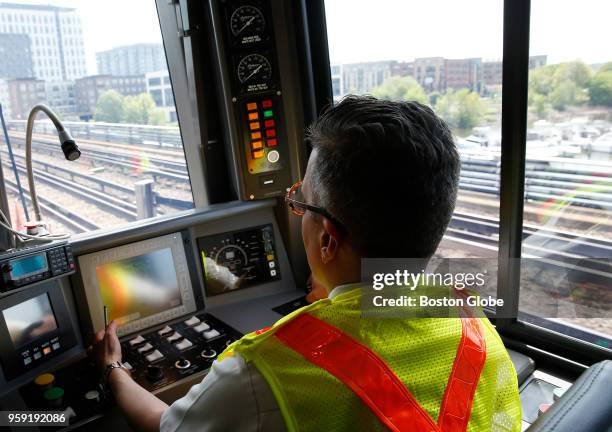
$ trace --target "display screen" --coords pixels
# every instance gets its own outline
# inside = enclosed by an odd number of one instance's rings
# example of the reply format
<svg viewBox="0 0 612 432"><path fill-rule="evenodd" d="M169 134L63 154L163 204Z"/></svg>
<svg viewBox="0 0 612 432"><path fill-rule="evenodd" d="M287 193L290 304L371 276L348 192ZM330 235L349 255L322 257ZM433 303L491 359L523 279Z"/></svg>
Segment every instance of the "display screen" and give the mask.
<svg viewBox="0 0 612 432"><path fill-rule="evenodd" d="M48 267L46 255L42 254L34 255L18 259L10 262L12 268L11 273L13 279L20 279L35 274L46 271Z"/></svg>
<svg viewBox="0 0 612 432"><path fill-rule="evenodd" d="M3 315L7 326L10 337L15 347L24 345L58 328L57 323L50 304L48 294L44 293L36 297L11 307L3 311Z"/></svg>
<svg viewBox="0 0 612 432"><path fill-rule="evenodd" d="M96 275L103 305L107 307L108 317L109 322L114 319L118 321L119 325L160 313L181 305L182 300L171 248L163 249L124 259L107 263L96 267Z"/></svg>
<svg viewBox="0 0 612 432"><path fill-rule="evenodd" d="M206 284L206 291L209 296L237 290L280 279L280 273L274 243L273 228L271 224L262 227L204 237L197 240Z"/></svg>

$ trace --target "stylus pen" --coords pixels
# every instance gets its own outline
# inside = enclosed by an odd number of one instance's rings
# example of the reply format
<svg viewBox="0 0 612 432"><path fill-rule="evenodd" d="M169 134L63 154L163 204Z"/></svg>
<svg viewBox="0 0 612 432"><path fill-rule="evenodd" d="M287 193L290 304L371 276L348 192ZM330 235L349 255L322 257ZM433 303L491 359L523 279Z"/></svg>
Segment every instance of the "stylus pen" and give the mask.
<svg viewBox="0 0 612 432"><path fill-rule="evenodd" d="M108 327L108 309L106 305L103 306L104 312L104 324L105 328Z"/></svg>

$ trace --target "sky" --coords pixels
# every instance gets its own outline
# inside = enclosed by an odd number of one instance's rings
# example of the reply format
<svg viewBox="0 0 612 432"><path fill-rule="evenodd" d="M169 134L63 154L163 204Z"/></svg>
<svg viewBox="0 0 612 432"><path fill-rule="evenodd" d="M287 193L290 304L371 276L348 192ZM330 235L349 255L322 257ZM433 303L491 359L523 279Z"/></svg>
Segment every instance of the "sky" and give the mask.
<svg viewBox="0 0 612 432"><path fill-rule="evenodd" d="M448 58L480 57L484 59L502 59L503 0L326 0L326 9L330 55L333 63L345 63L384 60L411 60L417 57L440 56ZM531 39L530 53L534 55L547 54L549 63L580 59L588 63L612 62L612 26L609 21L612 11L612 0L582 0L578 3L558 0L532 0ZM82 19L89 74L95 72L95 53L121 45L146 42L162 42L154 0L12 0L17 3L49 4L76 8Z"/></svg>

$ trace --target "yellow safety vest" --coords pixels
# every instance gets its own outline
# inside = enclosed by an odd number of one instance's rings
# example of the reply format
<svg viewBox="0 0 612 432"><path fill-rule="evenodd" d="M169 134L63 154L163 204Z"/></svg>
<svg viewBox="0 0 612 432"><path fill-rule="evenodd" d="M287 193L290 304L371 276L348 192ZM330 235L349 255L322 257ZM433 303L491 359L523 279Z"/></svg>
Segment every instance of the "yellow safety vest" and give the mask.
<svg viewBox="0 0 612 432"><path fill-rule="evenodd" d="M276 398L289 431L369 431L384 430L430 432L521 431L521 413L516 373L506 350L492 324L485 318L452 318L374 319L361 317L360 299L361 289L356 289L329 299L321 300L283 318L272 327L247 335L230 346L219 359L238 351L248 362L252 362L267 381Z"/></svg>

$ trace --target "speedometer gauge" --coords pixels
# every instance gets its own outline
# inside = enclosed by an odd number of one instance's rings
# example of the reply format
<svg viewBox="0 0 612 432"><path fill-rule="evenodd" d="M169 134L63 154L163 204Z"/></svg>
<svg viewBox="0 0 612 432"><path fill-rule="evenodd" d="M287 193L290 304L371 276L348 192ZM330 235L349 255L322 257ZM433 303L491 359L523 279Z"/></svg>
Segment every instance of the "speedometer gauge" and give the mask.
<svg viewBox="0 0 612 432"><path fill-rule="evenodd" d="M241 59L238 65L237 70L238 77L241 83L244 84L266 82L270 80L272 76L272 69L269 60L264 56L260 54L250 54Z"/></svg>
<svg viewBox="0 0 612 432"><path fill-rule="evenodd" d="M247 35L260 34L264 32L266 23L262 12L257 7L246 5L238 8L231 14L230 23L231 30L235 38L236 37Z"/></svg>

